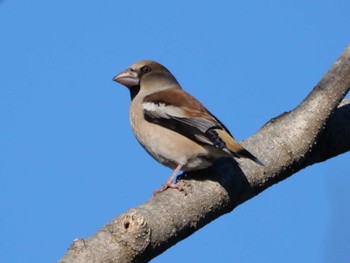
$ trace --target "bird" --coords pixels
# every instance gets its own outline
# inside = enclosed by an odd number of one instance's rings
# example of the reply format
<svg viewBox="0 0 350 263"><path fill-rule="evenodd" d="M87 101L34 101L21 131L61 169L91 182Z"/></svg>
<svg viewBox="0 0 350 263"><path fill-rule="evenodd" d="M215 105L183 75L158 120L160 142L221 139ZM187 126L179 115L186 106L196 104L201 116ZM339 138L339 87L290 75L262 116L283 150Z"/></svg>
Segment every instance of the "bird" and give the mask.
<svg viewBox="0 0 350 263"><path fill-rule="evenodd" d="M204 169L212 165L216 159L223 157L247 158L264 167L262 162L237 142L226 127L201 103L194 97L182 89L179 83L169 70L159 63L151 60L140 60L115 76L113 80L123 85L129 89L131 98L129 116L132 129L137 139L144 149L157 161L173 170L171 175L161 188L153 193L155 195L169 188L176 188L182 191L182 188L174 179L180 171L187 172Z"/></svg>

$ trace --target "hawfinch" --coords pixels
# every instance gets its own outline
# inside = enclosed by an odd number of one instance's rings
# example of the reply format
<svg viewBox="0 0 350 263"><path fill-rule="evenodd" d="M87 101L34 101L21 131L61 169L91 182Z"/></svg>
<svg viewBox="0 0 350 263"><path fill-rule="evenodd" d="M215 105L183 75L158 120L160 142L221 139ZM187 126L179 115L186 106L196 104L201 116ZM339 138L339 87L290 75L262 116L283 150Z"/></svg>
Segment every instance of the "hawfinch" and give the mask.
<svg viewBox="0 0 350 263"><path fill-rule="evenodd" d="M145 150L158 161L164 165L174 169L173 173L162 187L155 194L170 188L182 188L177 184L172 182L179 171L192 171L207 168L218 158L231 156L236 158L243 157L250 159L260 165L264 164L236 141L225 126L213 115L195 98L183 90L178 82L168 69L156 62L147 60L141 60L117 75L112 79L128 88L131 96L130 115L131 126L136 137Z"/></svg>

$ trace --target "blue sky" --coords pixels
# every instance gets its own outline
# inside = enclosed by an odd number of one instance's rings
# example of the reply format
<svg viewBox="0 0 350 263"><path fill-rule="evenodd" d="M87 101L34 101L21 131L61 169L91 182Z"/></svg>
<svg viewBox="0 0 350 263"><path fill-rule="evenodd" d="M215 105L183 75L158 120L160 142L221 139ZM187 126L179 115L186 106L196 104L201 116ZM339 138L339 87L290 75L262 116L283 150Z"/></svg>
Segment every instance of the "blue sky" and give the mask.
<svg viewBox="0 0 350 263"><path fill-rule="evenodd" d="M246 139L273 117L298 105L349 43L350 1L257 1L241 3L223 1L213 4L196 2L126 1L15 1L0 1L0 194L0 262L54 262L63 256L74 239L88 237L117 215L146 201L154 190L160 187L171 171L157 163L139 146L131 131L128 118L129 95L127 89L111 80L114 75L139 59L152 59L160 62L170 69L185 89L205 104L231 131L238 140ZM153 262L311 262L349 262L350 234L349 224L350 214L348 207L350 202L349 153L320 164L313 165L240 206L231 213L220 218L156 258Z"/></svg>

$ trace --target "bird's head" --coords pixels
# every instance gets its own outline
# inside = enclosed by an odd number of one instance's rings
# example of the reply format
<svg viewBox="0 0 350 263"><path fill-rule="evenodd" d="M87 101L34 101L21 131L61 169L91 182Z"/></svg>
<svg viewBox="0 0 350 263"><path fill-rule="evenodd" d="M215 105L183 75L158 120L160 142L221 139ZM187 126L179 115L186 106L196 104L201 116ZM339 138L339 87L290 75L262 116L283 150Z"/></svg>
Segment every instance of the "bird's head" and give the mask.
<svg viewBox="0 0 350 263"><path fill-rule="evenodd" d="M133 99L140 90L147 93L151 93L173 87L177 85L178 87L178 83L174 76L171 74L169 70L162 65L154 61L148 60L142 60L132 64L129 68L122 72L116 75L113 80L125 86L130 89L131 95Z"/></svg>

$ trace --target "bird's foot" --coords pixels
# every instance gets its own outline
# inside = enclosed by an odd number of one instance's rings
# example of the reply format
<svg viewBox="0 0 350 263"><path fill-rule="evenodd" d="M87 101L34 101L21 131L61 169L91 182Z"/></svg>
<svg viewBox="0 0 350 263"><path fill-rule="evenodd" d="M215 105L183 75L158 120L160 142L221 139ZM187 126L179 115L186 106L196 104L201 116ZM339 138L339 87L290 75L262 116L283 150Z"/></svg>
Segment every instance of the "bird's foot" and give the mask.
<svg viewBox="0 0 350 263"><path fill-rule="evenodd" d="M173 181L177 174L181 169L183 165L179 164L170 176L164 185L160 189L153 192L153 196L154 196L164 191L169 188L177 189L181 191L183 190L183 187L178 184L177 182L175 183L173 183Z"/></svg>
<svg viewBox="0 0 350 263"><path fill-rule="evenodd" d="M181 183L165 183L160 189L156 190L153 192L153 196L154 196L170 188L173 189L179 189L177 190L182 191L184 190L182 185L179 184Z"/></svg>

